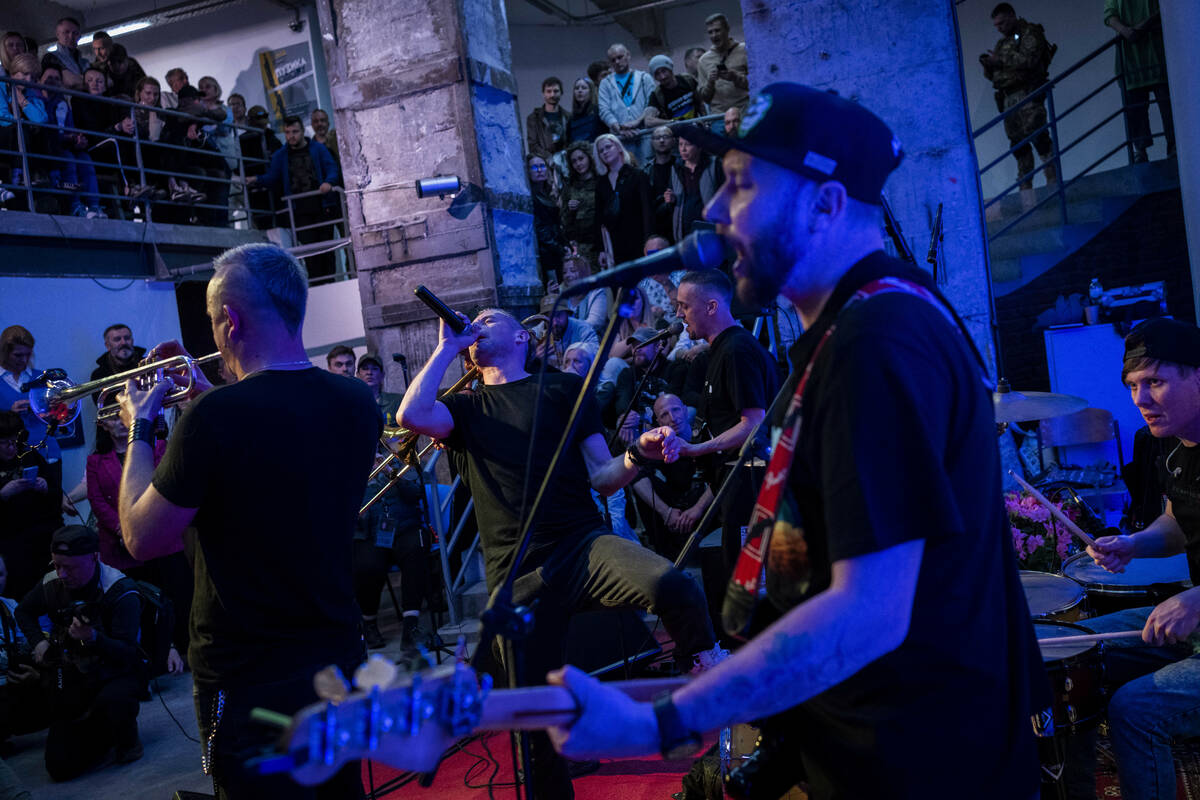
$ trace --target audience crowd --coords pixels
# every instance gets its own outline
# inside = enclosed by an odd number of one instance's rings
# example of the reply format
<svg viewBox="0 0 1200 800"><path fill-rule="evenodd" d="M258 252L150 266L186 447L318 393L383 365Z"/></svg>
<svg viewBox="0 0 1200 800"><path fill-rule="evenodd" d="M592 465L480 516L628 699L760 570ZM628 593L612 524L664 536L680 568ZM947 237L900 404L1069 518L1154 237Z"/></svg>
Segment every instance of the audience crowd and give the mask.
<svg viewBox="0 0 1200 800"><path fill-rule="evenodd" d="M326 193L342 183L336 133L325 110L313 109L309 120L314 136L305 137L303 120L292 116L284 120L285 135L294 122L300 126L299 136L288 135L286 149L270 126L270 116L263 106L248 107L239 93L222 100L223 90L216 78L203 75L193 87L184 68L170 68L162 81L146 74L139 61L105 31L94 33L89 53L79 46L80 24L69 16L57 22L55 47L37 60L37 43L12 30L0 38L0 76L34 84L0 83L0 207L99 218L114 216L142 218L150 205L154 221L222 226L231 224L231 208L257 228L288 226L284 196L314 190ZM341 216L331 197L314 202L300 202L294 213L297 227ZM332 256L308 264L313 278L333 273ZM299 232L301 243L332 238L330 227ZM244 210L243 177L250 207ZM25 183L34 188L32 209ZM19 152L27 152L29 175ZM18 134L15 113L23 123ZM88 95L66 94L63 89Z"/></svg>

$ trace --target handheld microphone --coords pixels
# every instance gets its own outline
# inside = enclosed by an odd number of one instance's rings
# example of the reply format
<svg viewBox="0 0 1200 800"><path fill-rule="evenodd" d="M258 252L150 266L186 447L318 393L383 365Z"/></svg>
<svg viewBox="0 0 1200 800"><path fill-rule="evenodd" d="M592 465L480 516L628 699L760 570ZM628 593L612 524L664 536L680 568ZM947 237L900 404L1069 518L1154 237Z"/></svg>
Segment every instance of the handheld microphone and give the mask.
<svg viewBox="0 0 1200 800"><path fill-rule="evenodd" d="M684 325L681 321L676 321L667 328L655 334L644 342L637 343L634 347L639 348L656 343L662 340L681 334L684 329Z"/></svg>
<svg viewBox="0 0 1200 800"><path fill-rule="evenodd" d="M468 325L461 319L441 300L423 285L418 285L414 291L414 295L444 321L454 334L461 334Z"/></svg>
<svg viewBox="0 0 1200 800"><path fill-rule="evenodd" d="M565 298L585 294L597 288L618 287L632 287L645 277L682 269L691 271L718 267L724 261L725 255L724 237L712 231L700 230L694 232L674 246L626 263L592 276L574 282L564 288L561 296Z"/></svg>

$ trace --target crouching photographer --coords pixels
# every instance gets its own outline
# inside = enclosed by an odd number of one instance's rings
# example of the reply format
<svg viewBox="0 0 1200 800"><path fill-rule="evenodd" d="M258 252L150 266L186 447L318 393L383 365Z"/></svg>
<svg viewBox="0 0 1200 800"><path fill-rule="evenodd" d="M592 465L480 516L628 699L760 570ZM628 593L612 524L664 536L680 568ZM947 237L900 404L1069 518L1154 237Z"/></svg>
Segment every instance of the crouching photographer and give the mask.
<svg viewBox="0 0 1200 800"><path fill-rule="evenodd" d="M55 570L21 600L14 615L32 650L32 665L38 679L22 681L21 692L38 694L36 707L46 714L49 726L44 764L52 778L59 781L74 778L99 764L113 747L120 764L137 760L144 753L137 732L138 697L145 679L137 648L141 603L137 587L130 578L100 562L98 534L83 525L62 526L52 537L51 556ZM42 629L41 618L51 621L48 636Z"/></svg>

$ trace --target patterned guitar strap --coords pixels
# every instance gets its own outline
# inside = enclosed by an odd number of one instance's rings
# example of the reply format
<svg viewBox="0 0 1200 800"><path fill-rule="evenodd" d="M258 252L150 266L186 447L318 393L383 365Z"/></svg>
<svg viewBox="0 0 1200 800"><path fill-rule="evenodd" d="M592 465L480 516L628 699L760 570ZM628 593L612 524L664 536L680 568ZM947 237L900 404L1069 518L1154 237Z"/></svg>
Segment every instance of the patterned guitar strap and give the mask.
<svg viewBox="0 0 1200 800"><path fill-rule="evenodd" d="M782 422L781 434L772 454L749 522L747 536L728 585L722 611L722 622L728 634L743 640L751 637L756 609L767 592L767 582L772 581L772 596L790 603L799 603L807 593L812 578L803 528L797 505L787 482L801 431L803 395L817 359L837 328L836 318L818 342L802 372ZM838 313L861 301L884 293L904 292L924 299L936 308L965 339L962 326L942 301L926 288L902 278L884 277L868 283L855 292Z"/></svg>

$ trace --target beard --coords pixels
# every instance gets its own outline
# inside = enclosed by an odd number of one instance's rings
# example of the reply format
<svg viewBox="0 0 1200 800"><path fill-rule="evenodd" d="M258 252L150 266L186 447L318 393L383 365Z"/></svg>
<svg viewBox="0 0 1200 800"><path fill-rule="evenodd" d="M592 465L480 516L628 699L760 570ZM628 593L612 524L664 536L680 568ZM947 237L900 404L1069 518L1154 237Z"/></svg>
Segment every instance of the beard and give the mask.
<svg viewBox="0 0 1200 800"><path fill-rule="evenodd" d="M736 290L741 302L760 307L767 306L775 301L794 268L805 258L807 251L805 240L808 233L797 229L795 207L801 198L793 197L790 201L775 207L775 213L762 226L764 234L758 238L744 256L743 275L737 279Z"/></svg>

